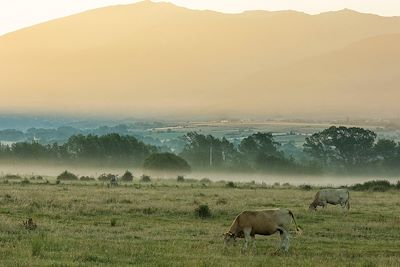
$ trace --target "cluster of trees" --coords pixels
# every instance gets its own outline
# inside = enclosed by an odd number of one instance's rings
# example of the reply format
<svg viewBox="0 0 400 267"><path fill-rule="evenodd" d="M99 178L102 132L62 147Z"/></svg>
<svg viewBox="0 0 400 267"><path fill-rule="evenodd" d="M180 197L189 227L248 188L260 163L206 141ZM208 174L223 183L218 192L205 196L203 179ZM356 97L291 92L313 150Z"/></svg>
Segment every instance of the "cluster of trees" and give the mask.
<svg viewBox="0 0 400 267"><path fill-rule="evenodd" d="M255 133L244 138L236 145L225 138L217 138L211 135L205 135L194 132L190 132L183 136L185 145L182 151L177 155L165 152L163 148L143 143L132 136L115 134L107 134L102 136L92 135L72 135L66 143L60 145L56 143L45 145L34 142L21 142L10 145L0 145L0 159L8 158L34 160L41 159L65 162L77 162L129 166L137 166L142 165L146 168L173 170L178 169L187 170L191 169L261 171L308 173L326 171L340 173L370 172L375 173L400 173L400 143L387 139L378 139L376 133L366 129L354 127L331 127L306 138L303 147L303 152L308 156L308 160L300 162L282 152L280 143L276 142L271 133Z"/></svg>
<svg viewBox="0 0 400 267"><path fill-rule="evenodd" d="M304 151L312 157L312 161L316 163L321 169L330 171L351 173L355 172L390 173L400 173L400 143L389 139L377 139L377 135L372 131L356 127L331 127L306 138L304 145Z"/></svg>
<svg viewBox="0 0 400 267"><path fill-rule="evenodd" d="M186 144L180 156L187 160L193 167L204 169L227 169L253 171L306 171L312 170L307 166L302 166L294 161L294 159L287 157L279 149L280 143L275 142L271 133L255 133L245 138L236 146L225 138L219 139L209 135L203 135L192 131L184 136Z"/></svg>
<svg viewBox="0 0 400 267"><path fill-rule="evenodd" d="M131 136L115 134L108 134L103 136L91 135L74 135L69 138L67 142L61 145L56 143L45 145L35 142L20 142L10 145L0 145L0 158L4 159L29 160L48 160L66 162L74 162L91 163L128 166L138 166L150 155L158 151L155 146L149 145L137 140L135 137Z"/></svg>

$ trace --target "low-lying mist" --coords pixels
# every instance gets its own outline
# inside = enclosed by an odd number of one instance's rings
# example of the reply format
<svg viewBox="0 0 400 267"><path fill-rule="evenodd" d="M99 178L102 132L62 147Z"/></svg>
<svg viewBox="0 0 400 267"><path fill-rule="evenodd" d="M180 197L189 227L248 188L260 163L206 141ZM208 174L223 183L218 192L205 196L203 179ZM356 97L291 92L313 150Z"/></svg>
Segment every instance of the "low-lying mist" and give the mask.
<svg viewBox="0 0 400 267"><path fill-rule="evenodd" d="M277 174L267 173L224 172L195 171L183 175L189 179L196 179L200 180L206 178L212 181L217 181L250 182L270 184L281 183L279 184L288 183L294 185L299 185L306 184L318 186L331 186L352 185L358 183L362 183L371 180L379 180L384 179L394 183L400 178L377 175L331 175L327 174L315 175ZM53 165L51 164L25 163L15 162L17 163L0 163L0 177L9 174L16 174L22 176L31 176L38 175L51 177L55 177L66 170L75 174L79 177L82 176L90 176L96 178L104 173L109 173L116 174L121 176L127 169L132 172L136 180L144 174L150 175L154 178L167 179L175 179L179 173L161 172L153 172L145 170L141 168L107 167L82 166L62 164Z"/></svg>

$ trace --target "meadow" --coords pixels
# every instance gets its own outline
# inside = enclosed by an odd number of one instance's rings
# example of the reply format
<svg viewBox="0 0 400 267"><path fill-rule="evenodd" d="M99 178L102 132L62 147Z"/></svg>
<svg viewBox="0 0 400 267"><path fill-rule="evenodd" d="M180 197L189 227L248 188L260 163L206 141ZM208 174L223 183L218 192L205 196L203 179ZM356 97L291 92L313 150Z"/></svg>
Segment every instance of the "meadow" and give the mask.
<svg viewBox="0 0 400 267"><path fill-rule="evenodd" d="M55 178L46 176L46 180L0 180L0 266L234 266L400 266L400 202L399 191L391 190L384 192L350 192L351 210L344 214L337 205L312 213L307 210L317 189L306 186L295 187L290 185L246 183L211 182L207 180L154 179L150 182L144 182L135 177L133 182L121 183L116 188L98 181L56 182ZM237 214L246 209L254 210L284 206L292 210L304 234L295 236L293 224L291 246L288 253L274 253L279 244L279 235L256 237L256 247L242 252L243 240L238 240L237 245L224 248L221 234L226 231ZM194 211L202 204L208 205L211 213L210 217L199 218ZM37 227L33 229L26 229L22 222L28 218L32 218Z"/></svg>

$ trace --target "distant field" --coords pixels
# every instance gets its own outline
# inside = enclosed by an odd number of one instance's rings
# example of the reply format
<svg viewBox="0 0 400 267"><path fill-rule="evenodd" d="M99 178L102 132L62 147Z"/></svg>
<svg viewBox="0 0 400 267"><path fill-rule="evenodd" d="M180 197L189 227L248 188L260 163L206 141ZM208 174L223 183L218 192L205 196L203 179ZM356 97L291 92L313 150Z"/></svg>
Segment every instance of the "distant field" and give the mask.
<svg viewBox="0 0 400 267"><path fill-rule="evenodd" d="M194 181L177 182L173 180L158 180L147 183L137 181L111 188L99 182L80 182L55 184L55 179L46 184L42 181L34 181L24 184L19 181L0 182L0 266L127 266L132 265L155 266L400 266L400 199L398 191L379 192L351 192L351 211L347 214L342 214L339 207L329 206L326 210L313 213L306 211L316 189L306 191L290 186L262 186L258 184L238 184L236 188L228 188L225 183L213 183ZM221 235L229 226L236 215L244 209L263 209L273 207L288 207L293 211L304 232L302 236L293 236L288 254L273 254L279 242L279 236L257 237L257 248L241 253L242 239L237 246L224 249ZM203 219L197 218L193 213L199 204L208 204L212 214L211 218ZM21 221L31 216L38 226L36 230L25 230Z"/></svg>

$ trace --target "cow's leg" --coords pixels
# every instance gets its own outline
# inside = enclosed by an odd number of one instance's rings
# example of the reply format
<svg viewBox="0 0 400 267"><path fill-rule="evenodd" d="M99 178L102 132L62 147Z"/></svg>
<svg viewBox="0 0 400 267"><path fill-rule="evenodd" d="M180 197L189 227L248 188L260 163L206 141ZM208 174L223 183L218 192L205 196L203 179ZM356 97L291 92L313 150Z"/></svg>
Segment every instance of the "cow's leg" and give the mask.
<svg viewBox="0 0 400 267"><path fill-rule="evenodd" d="M280 249L286 252L288 251L289 247L289 240L290 236L287 230L283 228L279 228L280 235L281 241L280 245Z"/></svg>
<svg viewBox="0 0 400 267"><path fill-rule="evenodd" d="M327 202L325 201L321 202L320 204L323 208L324 210L326 208L327 204Z"/></svg>
<svg viewBox="0 0 400 267"><path fill-rule="evenodd" d="M252 237L251 235L252 241L253 248L256 248L255 235L253 235Z"/></svg>
<svg viewBox="0 0 400 267"><path fill-rule="evenodd" d="M347 206L347 202L341 202L341 206L342 210L341 208L342 212L344 212Z"/></svg>
<svg viewBox="0 0 400 267"><path fill-rule="evenodd" d="M245 238L244 249L247 249L248 245L249 241L250 243L251 237L251 228L246 228L244 229L243 230L244 236Z"/></svg>

